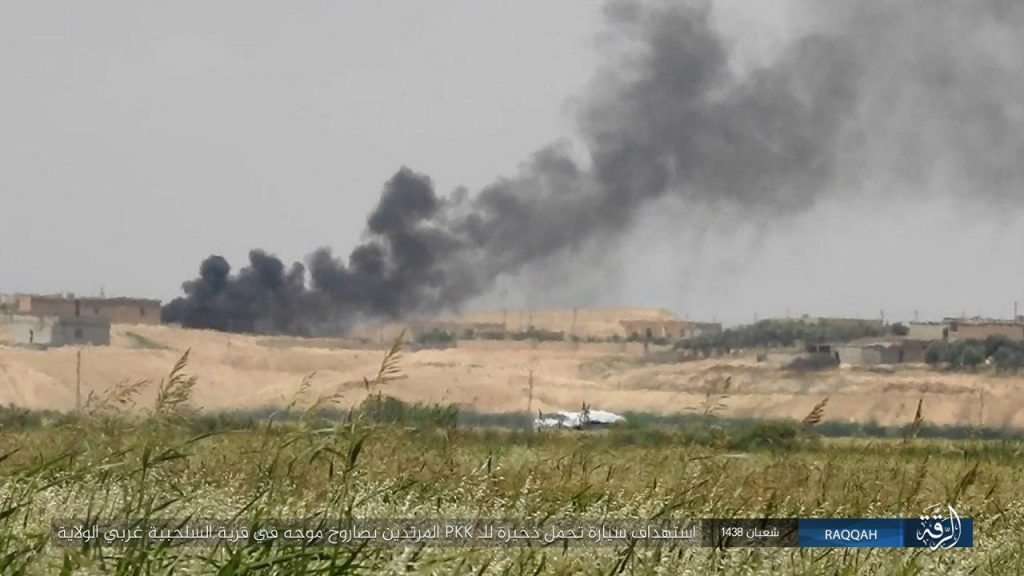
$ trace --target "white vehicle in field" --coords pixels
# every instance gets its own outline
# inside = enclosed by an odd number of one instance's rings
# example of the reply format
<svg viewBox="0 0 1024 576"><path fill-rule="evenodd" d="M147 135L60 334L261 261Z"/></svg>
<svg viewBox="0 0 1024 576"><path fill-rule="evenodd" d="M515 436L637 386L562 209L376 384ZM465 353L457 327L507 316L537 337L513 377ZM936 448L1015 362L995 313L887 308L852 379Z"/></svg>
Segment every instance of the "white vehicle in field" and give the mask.
<svg viewBox="0 0 1024 576"><path fill-rule="evenodd" d="M581 411L577 412L563 411L545 414L538 411L538 417L534 422L535 429L548 428L565 428L578 430L604 427L627 421L623 416L610 412L591 409L589 405L584 404Z"/></svg>

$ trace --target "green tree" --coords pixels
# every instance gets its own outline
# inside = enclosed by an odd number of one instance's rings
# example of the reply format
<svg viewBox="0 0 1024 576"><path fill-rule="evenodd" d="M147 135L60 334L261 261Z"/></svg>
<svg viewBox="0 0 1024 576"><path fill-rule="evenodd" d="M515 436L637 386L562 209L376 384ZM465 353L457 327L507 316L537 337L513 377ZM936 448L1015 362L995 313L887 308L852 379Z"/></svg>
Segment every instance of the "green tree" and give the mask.
<svg viewBox="0 0 1024 576"><path fill-rule="evenodd" d="M890 326L890 330L891 334L898 336L907 336L909 333L909 327L901 323L895 323Z"/></svg>
<svg viewBox="0 0 1024 576"><path fill-rule="evenodd" d="M965 346L962 351L959 358L959 365L968 368L975 368L986 360L985 354L985 350L983 346L979 344L971 344Z"/></svg>
<svg viewBox="0 0 1024 576"><path fill-rule="evenodd" d="M930 365L936 365L946 361L948 346L943 342L936 342L929 345L925 353L925 362Z"/></svg>

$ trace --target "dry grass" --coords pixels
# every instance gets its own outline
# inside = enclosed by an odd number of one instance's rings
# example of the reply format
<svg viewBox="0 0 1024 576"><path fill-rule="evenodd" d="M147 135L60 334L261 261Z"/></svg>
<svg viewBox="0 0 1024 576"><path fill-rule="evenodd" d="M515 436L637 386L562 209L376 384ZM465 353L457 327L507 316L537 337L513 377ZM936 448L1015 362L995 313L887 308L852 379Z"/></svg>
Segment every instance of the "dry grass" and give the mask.
<svg viewBox="0 0 1024 576"><path fill-rule="evenodd" d="M1018 442L833 440L798 437L772 449L752 449L739 458L729 450L729 430L717 430L711 444L698 442L683 431L654 433L620 428L597 434L516 432L487 429L455 429L450 419L377 424L358 416L337 424L317 421L315 401L298 422L278 423L271 418L242 430L194 433L192 414L184 409L203 387L184 353L156 388L158 400L148 412L123 411L149 382L119 385L95 403L106 410L32 429L0 427L0 572L7 574L650 574L972 574L1015 575L1024 572L1021 451ZM455 549L336 547L270 547L254 543L232 548L129 547L56 549L49 542L51 518L158 520L176 518L268 519L379 518L578 518L843 517L915 516L935 502L948 503L975 520L976 548L933 554L907 550L731 550L617 547L598 549ZM371 372L378 374L362 394L380 399L380 389L402 381L398 341ZM293 391L290 407L297 407L314 387L310 376ZM818 422L826 405L820 400L807 417ZM728 390L723 383L707 389L721 395Z"/></svg>
<svg viewBox="0 0 1024 576"><path fill-rule="evenodd" d="M929 424L1024 428L1024 376L993 377L977 374L938 373L922 368L901 369L890 375L854 370L836 370L810 374L795 374L771 368L745 356L681 363L643 363L638 354L614 354L614 348L512 348L508 343L488 342L489 346L406 352L402 366L408 378L390 383L387 393L408 402L455 403L483 412L574 409L585 401L602 410L672 414L713 408L722 417L802 418L824 397L831 398L825 421L874 422L885 425L903 425L912 420L919 400L924 397ZM357 406L365 396L364 376L375 374L387 341L376 349L340 348L342 341L268 338L156 326L114 326L111 346L83 350L82 379L84 395L98 394L121 381L160 380L186 349L190 349L190 366L205 381L192 398L195 406L211 410L286 406L294 394L296 384L313 371L318 375L310 385L313 396L337 393L337 403L344 407ZM28 408L69 410L75 406L75 349L68 348L43 351L0 347L0 404L11 403ZM708 382L721 382L732 378L727 394L713 394L715 402L709 405ZM150 406L157 400L151 387L138 397L138 406ZM532 401L529 386L531 369L535 377ZM147 348L138 348L139 337L146 339Z"/></svg>
<svg viewBox="0 0 1024 576"><path fill-rule="evenodd" d="M1024 568L1019 532L1024 526L1019 486L1024 480L1016 445L919 441L912 447L893 442L840 441L799 445L786 452L753 451L740 458L721 449L691 444L685 436L668 435L654 442L622 430L598 434L539 434L344 424L327 428L294 424L269 424L246 431L200 437L179 426L127 419L102 428L80 421L77 427L43 428L16 437L0 432L0 491L0 567L4 574L119 574L598 574L803 574L1020 574ZM587 518L618 517L654 518L669 511L673 517L914 516L934 502L950 502L975 521L977 548L932 554L901 550L785 550L634 549L630 547L561 550L321 548L269 548L254 544L237 548L115 548L55 549L47 545L50 518L66 517L158 519L187 517L256 518L472 517Z"/></svg>

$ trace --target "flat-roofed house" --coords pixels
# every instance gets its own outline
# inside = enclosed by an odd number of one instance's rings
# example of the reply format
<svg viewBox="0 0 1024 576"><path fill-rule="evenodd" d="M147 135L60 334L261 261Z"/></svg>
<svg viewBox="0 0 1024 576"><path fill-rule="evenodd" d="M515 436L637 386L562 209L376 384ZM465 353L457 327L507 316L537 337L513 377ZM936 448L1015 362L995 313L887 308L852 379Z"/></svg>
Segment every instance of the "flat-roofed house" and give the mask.
<svg viewBox="0 0 1024 576"><path fill-rule="evenodd" d="M11 321L11 334L13 342L17 345L43 347L52 347L70 345L83 345L104 346L110 343L110 320L103 317L14 315Z"/></svg>
<svg viewBox="0 0 1024 576"><path fill-rule="evenodd" d="M1024 341L1024 323L1014 320L1008 320L975 317L959 319L948 318L944 321L948 324L948 341L967 340L983 340L991 336L1001 336L1013 341Z"/></svg>
<svg viewBox="0 0 1024 576"><path fill-rule="evenodd" d="M909 363L923 363L928 345L928 341L897 337L890 337L881 339L865 338L843 343L832 344L832 349L840 363L855 366L873 366L883 364L891 365Z"/></svg>
<svg viewBox="0 0 1024 576"><path fill-rule="evenodd" d="M644 339L648 338L663 339L678 339L683 337L686 327L686 322L681 320L624 320L619 322L627 338L635 338Z"/></svg>
<svg viewBox="0 0 1024 576"><path fill-rule="evenodd" d="M855 366L869 366L883 364L898 364L904 362L904 354L902 346L899 342L880 340L863 340L834 345L834 351L840 363Z"/></svg>
<svg viewBox="0 0 1024 576"><path fill-rule="evenodd" d="M57 316L92 317L107 318L111 323L134 324L160 324L160 300L121 297L111 298L77 298L69 296L22 295L18 300L17 313L44 317Z"/></svg>
<svg viewBox="0 0 1024 576"><path fill-rule="evenodd" d="M683 338L694 338L707 335L713 335L720 334L723 330L721 324L716 322L687 322Z"/></svg>
<svg viewBox="0 0 1024 576"><path fill-rule="evenodd" d="M907 338L912 340L927 341L944 341L948 340L949 334L949 322L909 322L908 329Z"/></svg>

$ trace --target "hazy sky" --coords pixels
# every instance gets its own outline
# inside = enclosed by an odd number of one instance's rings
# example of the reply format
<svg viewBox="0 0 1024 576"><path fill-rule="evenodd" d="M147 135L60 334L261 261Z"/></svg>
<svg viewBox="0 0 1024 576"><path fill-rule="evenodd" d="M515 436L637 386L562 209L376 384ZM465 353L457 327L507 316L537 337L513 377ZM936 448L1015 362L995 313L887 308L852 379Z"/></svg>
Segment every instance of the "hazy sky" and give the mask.
<svg viewBox="0 0 1024 576"><path fill-rule="evenodd" d="M572 131L564 107L592 71L600 11L592 2L528 0L508 3L464 1L267 2L250 0L230 2L57 2L32 0L0 2L0 241L5 256L0 291L98 291L170 298L210 252L240 263L250 248L263 247L291 262L326 244L346 253L358 237L386 179L403 163L432 175L440 191L462 185L477 188L515 167L540 145Z"/></svg>
<svg viewBox="0 0 1024 576"><path fill-rule="evenodd" d="M242 1L230 2L55 2L32 0L0 3L0 291L98 293L170 299L209 253L222 254L238 268L251 248L264 248L287 261L300 260L321 245L345 254L358 240L383 183L403 164L430 175L441 193L463 185L474 191L516 168L543 144L574 135L574 99L584 94L603 54L601 6L593 0L289 2ZM966 314L1009 315L1014 299L1024 300L1024 237L1015 199L995 210L946 199L925 200L887 185L858 191L803 213L782 228L762 228L745 217L732 226L728 208L681 206L668 201L645 207L635 228L620 241L592 246L571 261L505 284L476 305L609 305L664 306L689 316L734 322L787 313L877 315L883 308L891 319ZM736 68L759 66L813 15L783 0L716 4L715 21L733 39Z"/></svg>

